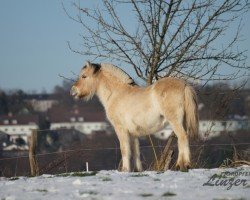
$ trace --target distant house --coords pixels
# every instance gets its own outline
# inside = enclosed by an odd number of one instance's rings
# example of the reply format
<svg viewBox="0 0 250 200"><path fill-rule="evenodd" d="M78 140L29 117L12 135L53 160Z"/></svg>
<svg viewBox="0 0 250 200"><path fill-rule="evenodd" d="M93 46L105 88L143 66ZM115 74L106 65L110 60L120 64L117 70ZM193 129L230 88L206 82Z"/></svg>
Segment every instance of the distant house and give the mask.
<svg viewBox="0 0 250 200"><path fill-rule="evenodd" d="M35 94L33 95L27 95L25 101L29 103L35 111L42 112L46 112L53 106L59 103L58 102L57 98L53 95L49 94Z"/></svg>
<svg viewBox="0 0 250 200"><path fill-rule="evenodd" d="M219 136L223 133L234 133L240 130L249 130L250 128L250 121L248 120L200 120L199 123L199 133L201 138L205 139ZM155 133L154 136L159 139L166 140L171 134L173 130L172 129L170 125L167 125L165 128Z"/></svg>
<svg viewBox="0 0 250 200"><path fill-rule="evenodd" d="M218 136L222 133L225 132L229 132L233 133L239 130L248 130L250 125L250 121L248 120L200 120L199 125L199 131L202 138L209 138Z"/></svg>
<svg viewBox="0 0 250 200"><path fill-rule="evenodd" d="M85 134L90 134L93 132L106 130L108 126L108 124L106 120L105 113L102 111L97 111L89 110L84 108L80 108L76 107L76 108L55 107L50 110L48 114L50 123L50 128L51 130L55 130L64 128L71 129L75 129Z"/></svg>
<svg viewBox="0 0 250 200"><path fill-rule="evenodd" d="M10 142L15 143L17 143L21 141L26 144L28 143L28 137L30 136L33 129L38 129L39 120L38 116L34 115L27 114L23 115L13 115L9 114L11 115L0 115L0 131L9 135L9 138Z"/></svg>

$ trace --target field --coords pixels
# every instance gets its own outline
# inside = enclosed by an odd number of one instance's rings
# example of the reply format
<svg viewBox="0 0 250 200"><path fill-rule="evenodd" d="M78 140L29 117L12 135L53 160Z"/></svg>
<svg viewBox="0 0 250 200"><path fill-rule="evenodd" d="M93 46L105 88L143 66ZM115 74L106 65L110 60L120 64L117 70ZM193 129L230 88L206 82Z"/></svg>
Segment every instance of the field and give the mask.
<svg viewBox="0 0 250 200"><path fill-rule="evenodd" d="M184 172L171 171L161 172L146 171L141 173L124 173L116 171L82 172L75 172L56 175L44 175L37 177L26 177L0 178L0 200L6 200L23 199L27 200L40 199L54 199L58 200L69 199L110 199L114 200L146 199L200 199L204 200L208 199L219 200L237 200L250 199L250 167L245 167L225 169L195 169Z"/></svg>

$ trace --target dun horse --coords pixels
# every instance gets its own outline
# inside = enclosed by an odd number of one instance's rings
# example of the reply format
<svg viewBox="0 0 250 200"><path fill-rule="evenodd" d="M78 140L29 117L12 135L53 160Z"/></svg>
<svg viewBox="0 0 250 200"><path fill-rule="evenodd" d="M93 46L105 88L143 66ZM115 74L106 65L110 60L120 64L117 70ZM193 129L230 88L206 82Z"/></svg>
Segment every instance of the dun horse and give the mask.
<svg viewBox="0 0 250 200"><path fill-rule="evenodd" d="M174 78L164 78L147 87L141 87L137 86L129 75L119 68L110 64L92 64L88 61L81 71L78 79L71 89L71 95L77 98L81 98L88 100L96 94L99 98L105 109L107 117L113 126L119 139L122 157L122 171L131 171L130 159L133 152L134 164L137 171L142 171L142 165L140 159L140 153L138 137L151 134L163 129L167 122L169 122L178 139L178 157L176 165L181 170L186 170L190 165L190 153L188 135L193 136L198 136L198 130L197 98L194 89L182 80Z"/></svg>

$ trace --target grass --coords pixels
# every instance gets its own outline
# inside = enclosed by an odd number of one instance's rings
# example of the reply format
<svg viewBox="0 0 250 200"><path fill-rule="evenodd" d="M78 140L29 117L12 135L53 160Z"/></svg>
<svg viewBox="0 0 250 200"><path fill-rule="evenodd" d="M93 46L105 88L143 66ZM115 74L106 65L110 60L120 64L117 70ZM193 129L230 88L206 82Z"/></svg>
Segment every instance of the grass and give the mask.
<svg viewBox="0 0 250 200"><path fill-rule="evenodd" d="M56 175L56 176L61 177L66 177L70 176L75 177L83 177L90 176L94 176L99 172L94 171L92 172L79 172L65 173Z"/></svg>
<svg viewBox="0 0 250 200"><path fill-rule="evenodd" d="M74 172L71 176L83 177L88 176L94 176L98 173L94 171L92 172Z"/></svg>
<svg viewBox="0 0 250 200"><path fill-rule="evenodd" d="M150 175L146 174L138 173L140 174L134 174L129 177L146 177Z"/></svg>
<svg viewBox="0 0 250 200"><path fill-rule="evenodd" d="M104 177L103 176L102 181L112 181L112 179L108 177Z"/></svg>
<svg viewBox="0 0 250 200"><path fill-rule="evenodd" d="M176 194L171 192L167 192L161 195L165 197L170 196L176 196Z"/></svg>
<svg viewBox="0 0 250 200"><path fill-rule="evenodd" d="M95 191L86 191L82 192L84 191L78 193L81 195L87 194L90 195L97 195L99 193Z"/></svg>
<svg viewBox="0 0 250 200"><path fill-rule="evenodd" d="M43 192L48 192L48 190L44 189L37 189L34 191Z"/></svg>
<svg viewBox="0 0 250 200"><path fill-rule="evenodd" d="M150 197L154 195L150 193L142 193L144 194L140 194L140 196L145 197Z"/></svg>
<svg viewBox="0 0 250 200"><path fill-rule="evenodd" d="M8 180L13 181L18 180L20 178L18 177L12 177Z"/></svg>

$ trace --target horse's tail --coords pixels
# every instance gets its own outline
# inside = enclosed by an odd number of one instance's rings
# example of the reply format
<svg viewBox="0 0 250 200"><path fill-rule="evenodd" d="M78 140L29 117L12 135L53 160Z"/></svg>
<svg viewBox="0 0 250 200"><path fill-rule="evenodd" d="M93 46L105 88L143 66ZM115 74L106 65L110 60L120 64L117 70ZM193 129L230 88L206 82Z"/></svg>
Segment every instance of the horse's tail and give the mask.
<svg viewBox="0 0 250 200"><path fill-rule="evenodd" d="M191 86L186 86L185 89L185 105L184 103L185 109L185 124L188 135L192 137L197 139L199 136L199 124L198 109L196 92L194 90Z"/></svg>

